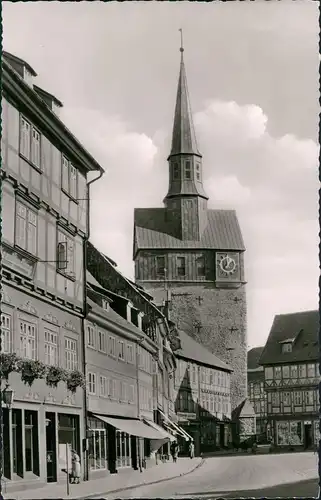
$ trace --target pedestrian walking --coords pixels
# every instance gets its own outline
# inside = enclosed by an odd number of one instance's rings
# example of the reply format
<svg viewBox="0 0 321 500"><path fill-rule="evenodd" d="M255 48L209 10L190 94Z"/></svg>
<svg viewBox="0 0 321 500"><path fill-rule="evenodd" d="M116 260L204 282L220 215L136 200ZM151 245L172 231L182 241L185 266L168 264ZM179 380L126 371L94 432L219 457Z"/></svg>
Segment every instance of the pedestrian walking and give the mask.
<svg viewBox="0 0 321 500"><path fill-rule="evenodd" d="M178 445L176 441L174 441L171 446L171 453L173 460L174 464L175 463L177 462L178 452L179 450Z"/></svg>
<svg viewBox="0 0 321 500"><path fill-rule="evenodd" d="M81 471L80 462L80 458L76 451L74 450L72 450L72 482L76 484L79 484L80 482Z"/></svg>
<svg viewBox="0 0 321 500"><path fill-rule="evenodd" d="M189 443L189 455L191 459L194 458L195 448L193 440L191 439Z"/></svg>

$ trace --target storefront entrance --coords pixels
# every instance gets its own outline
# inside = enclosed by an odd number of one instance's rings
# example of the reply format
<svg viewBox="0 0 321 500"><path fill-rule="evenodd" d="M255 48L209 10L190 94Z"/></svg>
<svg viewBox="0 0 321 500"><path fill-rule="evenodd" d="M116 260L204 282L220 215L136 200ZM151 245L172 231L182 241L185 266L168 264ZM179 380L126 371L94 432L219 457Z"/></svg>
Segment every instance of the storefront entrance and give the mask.
<svg viewBox="0 0 321 500"><path fill-rule="evenodd" d="M47 482L56 482L57 478L56 441L56 413L46 412L45 416L46 434L46 458L47 478Z"/></svg>
<svg viewBox="0 0 321 500"><path fill-rule="evenodd" d="M312 423L304 423L304 448L307 449L311 448L313 443L312 436Z"/></svg>

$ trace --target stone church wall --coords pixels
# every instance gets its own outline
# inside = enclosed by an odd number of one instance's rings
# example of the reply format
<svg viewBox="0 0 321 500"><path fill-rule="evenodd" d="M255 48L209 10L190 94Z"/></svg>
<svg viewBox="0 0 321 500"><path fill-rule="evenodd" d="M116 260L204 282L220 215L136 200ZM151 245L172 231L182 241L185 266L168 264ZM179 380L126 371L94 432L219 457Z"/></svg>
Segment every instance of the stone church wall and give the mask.
<svg viewBox="0 0 321 500"><path fill-rule="evenodd" d="M229 289L215 288L213 284L171 283L170 287L171 293L171 319L178 324L178 328L183 330L210 351L231 366L234 371L231 377L231 399L232 409L238 406L247 396L247 336L246 313L246 295L244 286L237 289ZM144 282L143 286L153 295L157 298L157 304L161 296L165 297L164 285Z"/></svg>

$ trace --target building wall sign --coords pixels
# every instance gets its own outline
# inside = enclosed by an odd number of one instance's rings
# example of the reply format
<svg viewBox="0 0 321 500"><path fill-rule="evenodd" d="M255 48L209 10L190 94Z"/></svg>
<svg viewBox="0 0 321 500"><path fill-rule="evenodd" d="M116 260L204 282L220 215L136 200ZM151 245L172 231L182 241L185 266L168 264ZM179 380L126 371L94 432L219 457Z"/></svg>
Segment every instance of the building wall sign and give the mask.
<svg viewBox="0 0 321 500"><path fill-rule="evenodd" d="M196 420L196 413L189 413L177 412L177 416L179 421Z"/></svg>

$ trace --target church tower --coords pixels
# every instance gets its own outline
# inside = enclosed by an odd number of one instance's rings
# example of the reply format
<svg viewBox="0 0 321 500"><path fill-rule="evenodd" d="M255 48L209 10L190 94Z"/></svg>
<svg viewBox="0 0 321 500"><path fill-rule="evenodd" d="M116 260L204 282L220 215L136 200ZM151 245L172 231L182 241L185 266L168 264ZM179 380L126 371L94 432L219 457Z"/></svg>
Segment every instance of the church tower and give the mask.
<svg viewBox="0 0 321 500"><path fill-rule="evenodd" d="M199 241L207 224L207 202L208 198L203 187L202 164L202 156L198 149L189 98L184 60L183 56L184 48L180 47L181 59L172 137L171 151L168 158L169 168L169 185L168 192L164 200L167 213L167 220L174 234L183 241Z"/></svg>
<svg viewBox="0 0 321 500"><path fill-rule="evenodd" d="M231 379L231 392L232 410L239 406L246 398L247 390L247 358L246 303L244 272L244 243L235 210L217 210L208 208L208 199L203 185L202 156L198 148L189 98L184 59L184 48L180 46L181 58L173 126L171 150L168 157L169 173L169 185L163 208L151 208L135 209L134 218L134 233L133 256L135 263L135 280L147 290L154 298L155 303L160 306L168 300L171 319L178 327L231 366L234 370Z"/></svg>

